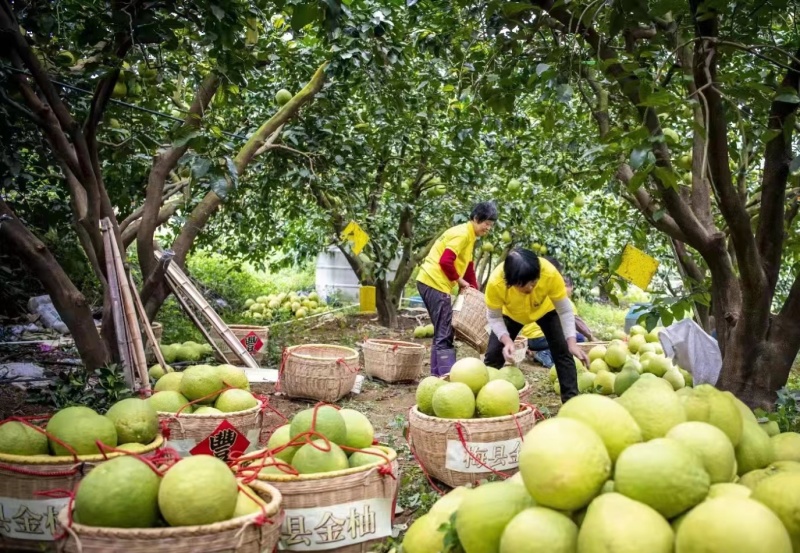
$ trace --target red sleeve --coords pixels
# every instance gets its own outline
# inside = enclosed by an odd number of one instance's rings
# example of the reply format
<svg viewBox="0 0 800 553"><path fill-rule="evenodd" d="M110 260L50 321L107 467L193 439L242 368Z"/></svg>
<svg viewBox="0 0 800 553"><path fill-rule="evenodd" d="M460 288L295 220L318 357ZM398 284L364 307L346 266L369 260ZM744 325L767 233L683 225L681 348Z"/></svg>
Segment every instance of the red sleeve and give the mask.
<svg viewBox="0 0 800 553"><path fill-rule="evenodd" d="M471 261L468 265L464 274L464 278L473 288L478 289L477 280L474 267L474 263Z"/></svg>
<svg viewBox="0 0 800 553"><path fill-rule="evenodd" d="M439 261L439 264L442 270L449 280L456 281L460 278L455 267L455 261L457 257L456 253L449 249L445 249Z"/></svg>

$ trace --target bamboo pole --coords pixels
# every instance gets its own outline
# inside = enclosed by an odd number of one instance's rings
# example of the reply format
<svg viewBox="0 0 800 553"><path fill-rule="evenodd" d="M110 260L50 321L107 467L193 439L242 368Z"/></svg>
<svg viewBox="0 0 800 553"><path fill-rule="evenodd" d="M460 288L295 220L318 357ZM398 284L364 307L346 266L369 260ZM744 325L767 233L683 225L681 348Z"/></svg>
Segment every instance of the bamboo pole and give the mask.
<svg viewBox="0 0 800 553"><path fill-rule="evenodd" d="M109 287L109 291L112 301L112 315L120 358L126 383L130 389L134 391L134 377L130 346L125 320L121 313L121 308L120 292L117 278L110 233L107 219L103 219L100 224L103 235L107 269L107 279Z"/></svg>
<svg viewBox="0 0 800 553"><path fill-rule="evenodd" d="M155 357L163 369L167 366L159 345L151 326L134 281L132 275L128 274L133 300L141 321L153 350ZM151 391L149 383L149 375L145 380L145 389L148 393Z"/></svg>

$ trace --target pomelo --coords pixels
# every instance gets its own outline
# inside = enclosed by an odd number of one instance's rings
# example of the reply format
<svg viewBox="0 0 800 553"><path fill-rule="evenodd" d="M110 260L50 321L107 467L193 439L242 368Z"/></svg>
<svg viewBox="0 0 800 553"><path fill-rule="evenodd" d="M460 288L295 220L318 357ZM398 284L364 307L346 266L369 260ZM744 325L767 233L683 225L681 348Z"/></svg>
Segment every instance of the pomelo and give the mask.
<svg viewBox="0 0 800 553"><path fill-rule="evenodd" d="M707 495L706 500L714 499L718 497L729 497L733 496L746 498L751 496L752 490L744 485L727 482L722 483L717 483L710 486L708 495Z"/></svg>
<svg viewBox="0 0 800 553"><path fill-rule="evenodd" d="M436 417L451 419L456 419L473 418L475 411L475 397L470 387L463 383L459 382L449 382L437 389L433 395L433 409Z"/></svg>
<svg viewBox="0 0 800 553"><path fill-rule="evenodd" d="M285 89L280 89L276 94L275 99L276 97L276 102L278 106L282 106L289 102L292 98L292 93Z"/></svg>
<svg viewBox="0 0 800 553"><path fill-rule="evenodd" d="M441 523L449 521L451 517L457 510L464 498L475 489L462 486L452 490L440 498L430 509L428 513ZM513 477L506 482L509 482L515 478ZM516 477L519 473L513 475Z"/></svg>
<svg viewBox="0 0 800 553"><path fill-rule="evenodd" d="M667 358L660 355L656 355L649 360L646 364L643 364L643 372L647 372L659 377L663 377L666 373L666 372L672 368L672 362Z"/></svg>
<svg viewBox="0 0 800 553"><path fill-rule="evenodd" d="M608 480L603 486L601 490L600 494L604 494L611 493L615 492L615 488L614 481L612 480Z"/></svg>
<svg viewBox="0 0 800 553"><path fill-rule="evenodd" d="M592 392L594 389L596 374L588 371L584 371L579 373L577 377L578 391L581 393Z"/></svg>
<svg viewBox="0 0 800 553"><path fill-rule="evenodd" d="M778 516L789 534L795 551L800 551L800 472L785 472L768 477L756 486L752 493L752 499L762 503Z"/></svg>
<svg viewBox="0 0 800 553"><path fill-rule="evenodd" d="M608 346L604 361L613 369L620 369L624 364L628 357L628 347L623 344L616 344Z"/></svg>
<svg viewBox="0 0 800 553"><path fill-rule="evenodd" d="M693 385L693 378L692 374L684 369L680 368L679 370L682 375L684 378L685 386L690 387L694 386Z"/></svg>
<svg viewBox="0 0 800 553"><path fill-rule="evenodd" d="M602 360L605 356L607 352L607 347L600 345L592 347L588 353L588 356L590 363L598 359Z"/></svg>
<svg viewBox="0 0 800 553"><path fill-rule="evenodd" d="M703 384L691 389L682 389L679 396L686 412L687 420L692 421L706 422L715 426L726 434L734 447L738 445L742 432L742 416L731 399L712 386Z"/></svg>
<svg viewBox="0 0 800 553"><path fill-rule="evenodd" d="M636 353L640 350L638 349L645 344L646 340L644 335L632 335L628 342L628 347L631 353Z"/></svg>
<svg viewBox="0 0 800 553"><path fill-rule="evenodd" d="M533 504L525 488L508 482L492 482L479 486L463 498L456 513L455 526L461 545L465 553L496 553L500 551L500 542L506 525L519 513Z"/></svg>
<svg viewBox="0 0 800 553"><path fill-rule="evenodd" d="M76 412L74 416L66 418L51 418L46 427L49 437L49 443L52 453L57 456L73 456L73 451L78 455L90 455L102 453L96 442L100 442L106 446L115 447L117 443L117 433L113 422L107 417L95 414L91 415ZM59 441L69 446L71 450L64 446Z"/></svg>
<svg viewBox="0 0 800 553"><path fill-rule="evenodd" d="M232 386L239 389L250 391L250 384L247 376L245 372L242 368L227 364L223 364L216 367L218 373L223 382L223 386Z"/></svg>
<svg viewBox="0 0 800 553"><path fill-rule="evenodd" d="M240 488L238 492L236 505L233 514L230 518L236 518L251 515L262 512L264 507L266 506L266 502L258 496L258 494L248 486L244 484L240 484Z"/></svg>
<svg viewBox="0 0 800 553"><path fill-rule="evenodd" d="M591 362L589 367L589 371L596 374L602 371L610 371L608 364L602 359L596 359Z"/></svg>
<svg viewBox="0 0 800 553"><path fill-rule="evenodd" d="M158 380L166 374L170 372L174 372L171 366L167 365L163 368L160 364L156 364L151 366L148 372L149 377L155 379L153 380Z"/></svg>
<svg viewBox="0 0 800 553"><path fill-rule="evenodd" d="M769 421L759 423L759 426L766 432L768 436L772 437L780 434L780 429L777 421L771 420L767 420Z"/></svg>
<svg viewBox="0 0 800 553"><path fill-rule="evenodd" d="M292 441L291 428L290 424L286 424L274 430L267 443L267 449L273 451L288 444ZM296 452L301 446L299 445L292 445L284 448L279 452L272 454L278 459L287 463L291 463L293 457Z"/></svg>
<svg viewBox="0 0 800 553"><path fill-rule="evenodd" d="M650 332L646 334L645 339L646 337L646 342L651 343L655 343L659 342L659 334L665 329L662 327L655 327Z"/></svg>
<svg viewBox="0 0 800 553"><path fill-rule="evenodd" d="M482 417L497 417L509 415L519 412L520 406L519 392L515 385L509 381L503 379L499 379L488 383L479 391L475 403L478 414Z"/></svg>
<svg viewBox="0 0 800 553"><path fill-rule="evenodd" d="M158 503L159 485L162 478L145 463L134 457L126 455L112 459L98 465L81 480L74 501L74 511L81 523L90 526L114 528L150 528L155 526L159 513Z"/></svg>
<svg viewBox="0 0 800 553"><path fill-rule="evenodd" d="M214 403L223 387L222 377L215 367L207 365L196 365L189 367L183 371L183 377L181 381L180 388L181 394L191 401L200 400L200 404L209 404ZM215 406L221 410L219 406Z"/></svg>
<svg viewBox="0 0 800 553"><path fill-rule="evenodd" d="M555 365L549 369L548 373L548 377L551 383L555 383L558 379L557 372Z"/></svg>
<svg viewBox="0 0 800 553"><path fill-rule="evenodd" d="M667 433L666 437L680 442L698 456L710 478L711 484L729 482L735 477L735 468L736 460L734 448L727 436L721 430L714 426L703 422L692 421L679 424L674 427Z"/></svg>
<svg viewBox="0 0 800 553"><path fill-rule="evenodd" d="M318 407L306 409L297 413L292 419L290 427L290 433L292 438L296 438L300 435L312 430L324 436L330 441L339 445L344 444L347 438L347 427L344 419L336 408L328 405L323 405ZM309 438L303 438L304 441Z"/></svg>
<svg viewBox="0 0 800 553"><path fill-rule="evenodd" d="M666 371L662 378L666 381L670 383L674 390L678 390L685 387L685 381L683 376L680 371L674 368L671 368Z"/></svg>
<svg viewBox="0 0 800 553"><path fill-rule="evenodd" d="M647 331L643 326L639 325L634 325L630 328L629 333L629 335L632 336L639 335L643 335L643 336L647 334Z"/></svg>
<svg viewBox="0 0 800 553"><path fill-rule="evenodd" d="M626 361L621 370L632 370L639 374L643 372L642 366L638 359L634 357L629 357Z"/></svg>
<svg viewBox="0 0 800 553"><path fill-rule="evenodd" d="M490 381L498 379L503 379L503 376L501 374L499 369L493 367L489 367L487 366L486 368L489 375L489 379Z"/></svg>
<svg viewBox="0 0 800 553"><path fill-rule="evenodd" d="M352 453L349 458L349 464L350 468L378 464L385 464L388 456L385 451L375 447L369 447L362 450Z"/></svg>
<svg viewBox="0 0 800 553"><path fill-rule="evenodd" d="M581 553L673 553L674 533L668 522L656 511L647 505L624 496L618 493L606 493L596 498L588 507L578 535L577 551Z"/></svg>
<svg viewBox="0 0 800 553"><path fill-rule="evenodd" d="M800 462L800 434L793 432L785 432L771 437L770 440L772 444L774 461L793 461Z"/></svg>
<svg viewBox="0 0 800 553"><path fill-rule="evenodd" d="M526 509L517 514L506 526L501 538L499 549L500 553L518 553L524 551L539 551L551 553L574 553L577 549L578 528L572 520L563 514L547 508L534 506Z"/></svg>
<svg viewBox="0 0 800 553"><path fill-rule="evenodd" d="M180 392L180 386L183 376L183 372L169 372L158 379L153 389L154 392L171 391Z"/></svg>
<svg viewBox="0 0 800 553"><path fill-rule="evenodd" d="M629 446L642 441L641 431L633 418L625 408L609 398L596 395L579 395L566 402L559 411L558 418L564 417L581 421L591 427L603 441L612 462L616 461L621 452Z"/></svg>
<svg viewBox="0 0 800 553"><path fill-rule="evenodd" d="M665 436L672 427L686 421L686 416L680 400L676 395L669 384L660 379L649 380L641 376L619 399L619 403L628 410L636 421L642 432L643 439L647 441L656 438Z"/></svg>
<svg viewBox="0 0 800 553"><path fill-rule="evenodd" d="M526 488L537 504L559 510L576 510L585 506L596 496L610 475L612 463L602 439L588 424L566 417L559 417L546 420L534 426L527 434L520 453L520 469Z"/></svg>
<svg viewBox="0 0 800 553"><path fill-rule="evenodd" d="M322 473L343 470L349 468L349 462L347 456L341 448L334 443L327 443L323 440L313 440L313 441L299 448L292 460L292 466L301 474L309 474Z"/></svg>
<svg viewBox="0 0 800 553"><path fill-rule="evenodd" d="M446 381L435 376L430 376L421 380L416 391L416 399L417 407L421 413L431 416L434 415L432 400L434 392L440 387L446 384Z"/></svg>
<svg viewBox="0 0 800 553"><path fill-rule="evenodd" d="M623 369L616 377L614 380L614 394L621 396L626 391L640 378L640 374L634 369Z"/></svg>
<svg viewBox="0 0 800 553"><path fill-rule="evenodd" d="M600 370L596 375L594 383L595 388L603 395L610 395L614 393L614 388L616 376L614 373L604 370Z"/></svg>
<svg viewBox="0 0 800 553"><path fill-rule="evenodd" d="M751 471L763 468L770 464L773 460L773 450L771 438L765 434L757 424L749 420L744 420L742 427L742 433L740 443L735 449L739 477Z"/></svg>
<svg viewBox="0 0 800 553"><path fill-rule="evenodd" d="M198 455L181 459L167 471L162 479L158 494L158 506L163 517L170 526L186 526L210 524L230 519L235 510L238 497L238 486L234 474L224 461L210 455Z"/></svg>
<svg viewBox="0 0 800 553"><path fill-rule="evenodd" d="M676 532L675 553L792 553L792 546L788 533L777 516L765 506L751 499L727 496L703 502L686 515Z"/></svg>
<svg viewBox="0 0 800 553"><path fill-rule="evenodd" d="M489 376L484 363L478 358L464 358L456 362L452 367L449 376L451 383L461 383L465 384L472 390L473 394L477 394L480 390L489 380Z"/></svg>
<svg viewBox="0 0 800 553"><path fill-rule="evenodd" d="M129 442L124 444L120 444L115 448L118 450L129 451L135 453L144 453L147 448L147 445L134 442Z"/></svg>
<svg viewBox="0 0 800 553"><path fill-rule="evenodd" d="M363 449L368 448L373 444L374 436L374 429L369 419L361 413L352 409L340 409L339 414L344 418L346 429L346 439L341 445L356 449Z"/></svg>
<svg viewBox="0 0 800 553"><path fill-rule="evenodd" d="M672 518L695 506L706 498L710 485L710 479L703 466L702 460L683 444L668 438L658 438L645 443L631 445L622 452L616 462L614 474L615 490L623 495L646 504L658 511L666 518Z"/></svg>
<svg viewBox="0 0 800 553"><path fill-rule="evenodd" d="M414 521L405 533L402 543L402 549L404 553L439 553L444 550L444 532L439 530L441 523L429 514L425 514Z"/></svg>
<svg viewBox="0 0 800 553"><path fill-rule="evenodd" d="M729 398L730 398L740 412L742 416L742 420L757 423L757 419L753 413L751 409L732 393L728 391L724 391L720 393L722 393Z"/></svg>
<svg viewBox="0 0 800 553"><path fill-rule="evenodd" d="M517 367L512 365L508 365L499 370L501 377L514 385L517 390L520 390L525 387L526 383L525 377L522 371Z"/></svg>
<svg viewBox="0 0 800 553"><path fill-rule="evenodd" d="M0 425L0 452L5 454L29 456L36 455L46 455L49 453L48 446L48 439L45 434L19 421L10 421Z"/></svg>
<svg viewBox="0 0 800 553"><path fill-rule="evenodd" d="M73 420L78 417L83 416L96 416L99 414L89 407L81 406L69 406L58 411L49 419L48 424L59 424L61 420Z"/></svg>
<svg viewBox="0 0 800 553"><path fill-rule="evenodd" d="M148 444L154 440L158 434L159 428L158 414L151 404L146 400L135 398L128 398L115 403L105 415L114 422L119 444L134 442Z"/></svg>
<svg viewBox="0 0 800 553"><path fill-rule="evenodd" d="M210 406L205 405L198 407L194 410L192 414L199 415L222 415L223 412L216 408Z"/></svg>
<svg viewBox="0 0 800 553"><path fill-rule="evenodd" d="M559 396L561 395L561 390L560 383L559 381L555 381L553 384L553 390L556 395Z"/></svg>
<svg viewBox="0 0 800 553"><path fill-rule="evenodd" d="M183 414L192 414L193 408L189 403L188 399L178 392L169 390L157 392L151 396L147 400L157 412L177 413L179 411Z"/></svg>
<svg viewBox="0 0 800 553"><path fill-rule="evenodd" d="M258 406L258 400L253 396L251 392L241 389L235 388L226 390L219 395L214 403L215 408L225 413L244 411Z"/></svg>

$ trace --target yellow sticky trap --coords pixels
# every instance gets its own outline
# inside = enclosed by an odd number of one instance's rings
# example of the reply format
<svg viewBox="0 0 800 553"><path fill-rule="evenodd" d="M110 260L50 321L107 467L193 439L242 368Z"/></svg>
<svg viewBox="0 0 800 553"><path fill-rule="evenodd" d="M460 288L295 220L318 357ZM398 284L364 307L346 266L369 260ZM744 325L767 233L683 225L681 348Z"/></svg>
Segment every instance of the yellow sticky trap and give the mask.
<svg viewBox="0 0 800 553"><path fill-rule="evenodd" d="M369 237L365 231L354 221L350 221L346 228L343 231L341 236L342 240L350 241L353 245L352 250L355 255L359 255L369 240Z"/></svg>
<svg viewBox="0 0 800 553"><path fill-rule="evenodd" d="M659 261L648 255L644 252L630 245L626 245L623 250L620 265L615 272L621 277L637 286L642 290L646 290L655 274L659 265Z"/></svg>

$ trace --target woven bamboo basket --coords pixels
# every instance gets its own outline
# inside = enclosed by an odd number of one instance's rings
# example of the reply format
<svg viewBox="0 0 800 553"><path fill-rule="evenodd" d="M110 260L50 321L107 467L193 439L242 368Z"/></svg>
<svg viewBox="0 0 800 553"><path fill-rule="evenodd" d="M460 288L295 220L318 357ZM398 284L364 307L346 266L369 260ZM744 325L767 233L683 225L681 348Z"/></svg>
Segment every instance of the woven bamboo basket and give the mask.
<svg viewBox="0 0 800 553"><path fill-rule="evenodd" d="M248 438L251 442L258 441L262 429L264 414L263 401L258 399L258 405L247 410L217 414L193 414L157 412L162 425L162 431L166 439L171 441L188 440L199 442L211 434L223 421L227 421ZM179 450L183 448L175 448Z"/></svg>
<svg viewBox="0 0 800 553"><path fill-rule="evenodd" d="M489 333L487 329L488 323L486 315L485 295L474 288L469 287L462 290L453 305L452 325L456 336L481 354L485 353L488 347Z"/></svg>
<svg viewBox="0 0 800 553"><path fill-rule="evenodd" d="M389 470L385 469L386 464L366 466L325 473L294 476L290 475L259 474L258 479L267 482L277 488L283 496L283 505L287 513L287 522L284 526L284 533L282 541L286 540L289 523L296 514L292 510L314 508L322 510L326 507L375 499L390 503L389 512L389 530L393 523L400 475L396 451L390 448L381 446L372 446L382 449L389 460ZM372 550L375 544L384 540L386 536L329 550L338 553L366 553Z"/></svg>
<svg viewBox="0 0 800 553"><path fill-rule="evenodd" d="M250 485L254 492L268 503L262 512L208 525L160 528L139 528L135 529L92 527L68 521L68 508L62 509L58 516L59 526L65 530L64 538L59 541L59 551L65 553L106 553L110 552L141 553L271 553L276 547L279 539L283 516L281 494L275 487L263 482L254 481ZM263 514L269 519L262 524L257 523Z"/></svg>
<svg viewBox="0 0 800 553"><path fill-rule="evenodd" d="M355 384L358 368L359 355L356 350L341 346L318 344L291 346L285 350L279 377L279 387L288 397L313 399L331 403L340 399L349 393Z"/></svg>
<svg viewBox="0 0 800 553"><path fill-rule="evenodd" d="M492 466L495 462L488 457L496 454L495 448L490 444L523 438L535 425L535 411L531 406L523 405L519 413L501 417L469 419L446 419L425 415L414 406L409 413L409 439L412 450L417 460L430 475L451 487L469 484L491 475L492 471L470 457L462 443L480 443L486 457L484 463L505 475L510 476L518 471L517 467L501 468ZM451 469L447 465L449 441L452 453L451 458L455 464L468 464L473 472L464 472ZM517 460L519 451L510 450L507 445L501 453L507 461ZM457 451L458 459L452 459Z"/></svg>
<svg viewBox="0 0 800 553"><path fill-rule="evenodd" d="M157 343L160 345L163 334L163 326L159 323L155 322L150 325ZM148 362L152 362L156 359L154 354L152 344L148 341L146 335L142 337L146 340L145 348L145 352Z"/></svg>
<svg viewBox="0 0 800 553"><path fill-rule="evenodd" d="M269 328L265 326L241 325L232 324L229 328L240 342L242 343L256 362L260 365L267 353L267 346L269 334ZM215 352L215 357L219 362L232 364L242 366L243 364L239 357L233 353L222 337L214 333L214 342L225 356L225 359ZM263 343L257 348L256 337ZM255 337L248 338L253 333Z"/></svg>
<svg viewBox="0 0 800 553"><path fill-rule="evenodd" d="M423 360L427 351L424 345L409 342L388 340L368 339L362 346L364 357L364 369L367 375L388 382L415 381L422 375Z"/></svg>
<svg viewBox="0 0 800 553"><path fill-rule="evenodd" d="M604 341L597 341L593 342L580 342L577 344L587 355L589 351L596 346L603 346L607 347L609 343Z"/></svg>
<svg viewBox="0 0 800 553"><path fill-rule="evenodd" d="M111 452L104 455L78 456L78 462L71 456L24 456L0 454L0 504L6 503L11 504L8 500L25 501L34 516L44 515L46 520L69 501L66 497L59 499L46 495L55 491L72 490L77 484L91 469L107 460L124 455L124 453L115 453ZM0 551L56 551L55 541L49 540L37 540L19 539L6 537L0 533ZM164 439L159 435L154 441L137 454L153 452L164 445ZM12 517L18 512L18 508L11 512L5 512L6 517ZM47 507L49 502L56 511Z"/></svg>

